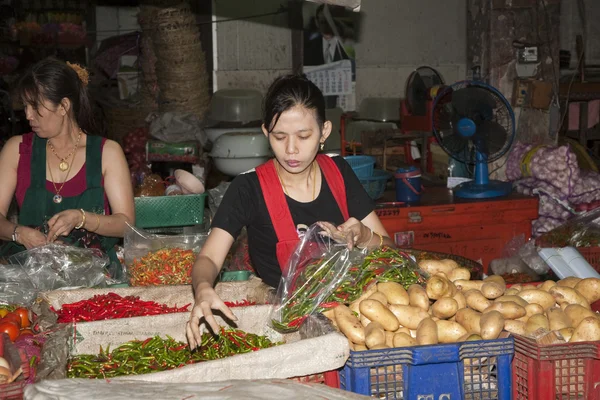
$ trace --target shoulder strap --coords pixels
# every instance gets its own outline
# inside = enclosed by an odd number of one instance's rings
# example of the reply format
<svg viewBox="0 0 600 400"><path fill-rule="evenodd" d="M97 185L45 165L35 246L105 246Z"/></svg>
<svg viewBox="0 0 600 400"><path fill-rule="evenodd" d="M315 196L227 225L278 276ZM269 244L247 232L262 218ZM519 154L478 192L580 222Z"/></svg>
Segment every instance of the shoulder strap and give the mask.
<svg viewBox="0 0 600 400"><path fill-rule="evenodd" d="M46 185L46 146L47 140L39 138L37 135L33 135L32 154L30 167L31 179L30 183L33 188L41 189L45 189Z"/></svg>
<svg viewBox="0 0 600 400"><path fill-rule="evenodd" d="M86 184L87 188L97 187L101 187L102 171L102 136L87 135L86 152Z"/></svg>
<svg viewBox="0 0 600 400"><path fill-rule="evenodd" d="M346 190L344 181L341 172L333 160L328 155L319 154L317 157L317 161L335 199L340 210L341 211L345 221L349 219L349 214L347 205Z"/></svg>
<svg viewBox="0 0 600 400"><path fill-rule="evenodd" d="M280 182L273 159L255 168L267 208L275 231L279 242L298 239L298 235Z"/></svg>

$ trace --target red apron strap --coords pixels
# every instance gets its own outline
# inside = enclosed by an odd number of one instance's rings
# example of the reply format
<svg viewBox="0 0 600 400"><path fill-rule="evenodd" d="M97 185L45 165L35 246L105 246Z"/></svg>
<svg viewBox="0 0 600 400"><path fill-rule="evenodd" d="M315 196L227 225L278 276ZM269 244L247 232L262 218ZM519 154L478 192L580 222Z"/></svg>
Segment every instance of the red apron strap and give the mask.
<svg viewBox="0 0 600 400"><path fill-rule="evenodd" d="M332 193L343 216L345 221L349 219L349 214L347 205L346 190L344 181L341 172L333 160L328 155L319 154L317 157L317 161Z"/></svg>
<svg viewBox="0 0 600 400"><path fill-rule="evenodd" d="M273 159L269 161L255 168L268 211L276 234L279 242L293 240L298 240L298 235L279 179Z"/></svg>

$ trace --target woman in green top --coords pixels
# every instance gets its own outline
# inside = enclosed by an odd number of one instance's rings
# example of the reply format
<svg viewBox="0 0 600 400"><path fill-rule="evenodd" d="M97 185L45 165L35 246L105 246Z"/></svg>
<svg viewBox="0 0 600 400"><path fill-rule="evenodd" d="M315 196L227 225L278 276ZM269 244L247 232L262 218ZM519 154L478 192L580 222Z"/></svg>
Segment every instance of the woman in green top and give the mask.
<svg viewBox="0 0 600 400"><path fill-rule="evenodd" d="M114 246L123 234L127 223L135 224L133 193L128 166L120 145L113 141L92 135L94 128L92 110L87 91L87 73L83 68L51 58L39 62L21 78L17 93L24 102L26 115L33 132L25 135L12 137L6 144L0 154L0 239L8 242L1 248L1 254L5 256L27 249L58 241L69 243L80 246L100 248L110 256L112 261L117 261ZM9 221L6 216L14 195L19 207L18 225Z"/></svg>

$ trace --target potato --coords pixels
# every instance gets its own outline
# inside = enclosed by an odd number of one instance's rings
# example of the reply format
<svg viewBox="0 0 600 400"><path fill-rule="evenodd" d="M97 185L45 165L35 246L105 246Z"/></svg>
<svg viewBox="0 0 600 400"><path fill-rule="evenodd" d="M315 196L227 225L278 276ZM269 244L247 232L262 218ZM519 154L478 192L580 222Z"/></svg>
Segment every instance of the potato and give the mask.
<svg viewBox="0 0 600 400"><path fill-rule="evenodd" d="M431 308L434 316L443 319L447 319L455 315L458 310L458 305L457 301L452 298L445 297L438 300L433 304Z"/></svg>
<svg viewBox="0 0 600 400"><path fill-rule="evenodd" d="M569 304L578 304L586 308L590 309L590 304L585 297L576 290L570 287L562 286L558 286L558 285L551 288L549 292L555 299L558 304L568 303Z"/></svg>
<svg viewBox="0 0 600 400"><path fill-rule="evenodd" d="M444 320L440 320L436 322L437 326L437 331L439 343L452 343L457 342L460 337L467 333L467 330L460 324L456 322Z"/></svg>
<svg viewBox="0 0 600 400"><path fill-rule="evenodd" d="M386 331L385 332L385 343L389 348L394 347L393 342L393 338L395 334L394 332Z"/></svg>
<svg viewBox="0 0 600 400"><path fill-rule="evenodd" d="M467 308L459 309L456 315L456 322L463 326L468 333L480 334L480 319L482 314L474 310Z"/></svg>
<svg viewBox="0 0 600 400"><path fill-rule="evenodd" d="M322 314L328 318L336 328L338 328L337 321L336 323L335 317L334 308L331 308L327 310L322 312Z"/></svg>
<svg viewBox="0 0 600 400"><path fill-rule="evenodd" d="M472 290L467 290L464 294L468 307L481 312L488 308L492 303L492 301L486 298L479 290L475 290L471 289Z"/></svg>
<svg viewBox="0 0 600 400"><path fill-rule="evenodd" d="M549 327L551 331L557 331L566 328L571 327L571 322L569 318L561 308L554 307L547 310L546 312L549 322Z"/></svg>
<svg viewBox="0 0 600 400"><path fill-rule="evenodd" d="M525 322L527 322L530 317L535 314L542 314L544 313L544 309L538 304L532 303L534 304L528 304L525 306L526 314L525 316L516 319Z"/></svg>
<svg viewBox="0 0 600 400"><path fill-rule="evenodd" d="M590 310L578 304L571 304L565 307L564 312L567 316L571 322L570 326L575 327L579 325L582 320L588 317L596 317L597 319L597 314Z"/></svg>
<svg viewBox="0 0 600 400"><path fill-rule="evenodd" d="M410 336L410 329L409 329L405 327L401 326L399 329L394 332L395 333L405 333Z"/></svg>
<svg viewBox="0 0 600 400"><path fill-rule="evenodd" d="M549 289L555 286L556 286L556 282L551 280L546 280L546 281L542 283L539 287L539 289L546 291L549 291Z"/></svg>
<svg viewBox="0 0 600 400"><path fill-rule="evenodd" d="M354 313L360 318L361 316L359 306L360 303L356 302L352 302L349 306L349 309Z"/></svg>
<svg viewBox="0 0 600 400"><path fill-rule="evenodd" d="M347 339L349 345L349 349L352 351L355 351L355 344L349 339Z"/></svg>
<svg viewBox="0 0 600 400"><path fill-rule="evenodd" d="M567 327L567 328L560 329L558 332L560 333L565 340L566 342L570 342L572 336L575 329L576 328L571 327Z"/></svg>
<svg viewBox="0 0 600 400"><path fill-rule="evenodd" d="M461 267L460 266L455 260L451 259L444 259L440 261L447 267L452 269L453 270L454 270Z"/></svg>
<svg viewBox="0 0 600 400"><path fill-rule="evenodd" d="M375 292L371 296L370 295L368 299L379 301L381 303L385 306L389 305L388 304L388 300L384 293L379 292Z"/></svg>
<svg viewBox="0 0 600 400"><path fill-rule="evenodd" d="M377 288L378 292L383 293L387 299L388 304L394 304L409 305L409 296L407 292L401 284L394 282L381 282L377 284Z"/></svg>
<svg viewBox="0 0 600 400"><path fill-rule="evenodd" d="M480 328L481 333L480 335L484 340L488 340L497 339L500 334L504 328L504 324L505 320L503 315L497 311L493 310L483 314L480 319Z"/></svg>
<svg viewBox="0 0 600 400"><path fill-rule="evenodd" d="M377 292L377 285L374 283L368 286L363 292L360 296L360 297L350 304L350 309L351 309L359 314L360 314L359 307L360 302L364 300L369 298L373 293Z"/></svg>
<svg viewBox="0 0 600 400"><path fill-rule="evenodd" d="M389 349L390 347L384 344L380 344L382 345L373 346L375 347L370 348L370 350L378 350Z"/></svg>
<svg viewBox="0 0 600 400"><path fill-rule="evenodd" d="M415 346L418 344L417 340L411 337L410 334L407 334L403 332L398 332L400 333L395 333L393 339L393 347L408 347Z"/></svg>
<svg viewBox="0 0 600 400"><path fill-rule="evenodd" d="M523 284L522 289L523 290L534 290L539 289L536 285L532 284Z"/></svg>
<svg viewBox="0 0 600 400"><path fill-rule="evenodd" d="M409 302L410 306L418 307L426 311L429 309L430 305L429 299L426 292L424 288L418 284L413 284L408 288Z"/></svg>
<svg viewBox="0 0 600 400"><path fill-rule="evenodd" d="M367 348L371 349L376 346L381 345L386 345L386 336L385 331L383 327L379 322L373 321L365 328L365 343Z"/></svg>
<svg viewBox="0 0 600 400"><path fill-rule="evenodd" d="M458 309L466 308L467 307L466 300L463 293L464 292L458 291L457 292L453 297L454 300L456 301L458 305Z"/></svg>
<svg viewBox="0 0 600 400"><path fill-rule="evenodd" d="M515 295L504 295L494 300L496 301L494 302L503 302L510 301L514 302L523 307L525 307L529 304L527 301L520 297Z"/></svg>
<svg viewBox="0 0 600 400"><path fill-rule="evenodd" d="M437 326L435 320L434 322L431 318L427 318L421 321L417 329L417 335L416 340L419 345L429 345L438 343L438 331Z"/></svg>
<svg viewBox="0 0 600 400"><path fill-rule="evenodd" d="M451 272L452 270L456 268L456 266L451 264L446 263L439 260L422 260L418 262L419 268L428 273L432 276L439 272L444 273L447 277Z"/></svg>
<svg viewBox="0 0 600 400"><path fill-rule="evenodd" d="M450 281L454 282L457 280L466 280L466 281L470 280L471 274L469 269L462 267L461 267L453 269L448 276L447 276Z"/></svg>
<svg viewBox="0 0 600 400"><path fill-rule="evenodd" d="M504 327L504 329L508 332L513 333L511 334L525 335L525 322L521 321L513 320L505 320Z"/></svg>
<svg viewBox="0 0 600 400"><path fill-rule="evenodd" d="M359 320L346 305L339 305L334 310L335 319L340 330L346 337L356 344L365 344L365 331Z"/></svg>
<svg viewBox="0 0 600 400"><path fill-rule="evenodd" d="M464 292L472 289L476 290L480 290L484 282L480 280L457 280L453 282L458 290L460 290Z"/></svg>
<svg viewBox="0 0 600 400"><path fill-rule="evenodd" d="M504 295L517 295L517 293L521 290L516 289L512 287L506 290Z"/></svg>
<svg viewBox="0 0 600 400"><path fill-rule="evenodd" d="M488 283L493 282L498 284L506 289L506 283L504 279L501 275L491 275L482 280L485 282L483 283Z"/></svg>
<svg viewBox="0 0 600 400"><path fill-rule="evenodd" d="M437 300L443 297L452 297L456 292L456 288L452 282L440 276L433 276L428 279L426 286L426 292L429 298L433 300Z"/></svg>
<svg viewBox="0 0 600 400"><path fill-rule="evenodd" d="M494 302L487 308L483 312L484 316L487 313L495 311L500 312L503 317L507 319L515 319L520 318L526 315L526 309L518 304L514 302L510 301L504 302Z"/></svg>
<svg viewBox="0 0 600 400"><path fill-rule="evenodd" d="M397 319L401 326L411 329L416 329L421 321L426 318L431 318L427 311L417 307L401 305L390 305L389 309Z"/></svg>
<svg viewBox="0 0 600 400"><path fill-rule="evenodd" d="M578 282L582 280L581 278L575 277L569 277L562 279L557 282L557 286L561 286L574 288Z"/></svg>
<svg viewBox="0 0 600 400"><path fill-rule="evenodd" d="M503 295L506 287L495 282L484 282L481 288L481 293L488 299L495 299Z"/></svg>
<svg viewBox="0 0 600 400"><path fill-rule="evenodd" d="M554 297L550 293L537 289L526 289L521 291L516 295L522 298L529 303L535 303L541 305L545 310L553 306L556 302Z"/></svg>
<svg viewBox="0 0 600 400"><path fill-rule="evenodd" d="M600 279L596 278L585 278L580 281L575 285L574 289L583 295L590 304L600 300Z"/></svg>
<svg viewBox="0 0 600 400"><path fill-rule="evenodd" d="M542 328L549 330L549 322L547 318L544 314L536 314L531 316L525 325L525 334L529 335L533 334L537 329Z"/></svg>
<svg viewBox="0 0 600 400"><path fill-rule="evenodd" d="M385 330L394 331L398 329L400 325L397 318L395 316L389 309L380 302L376 300L366 299L361 302L359 306L362 315L371 320L381 323Z"/></svg>
<svg viewBox="0 0 600 400"><path fill-rule="evenodd" d="M483 340L483 339L480 335L476 334L469 334L466 339L465 341L474 341Z"/></svg>
<svg viewBox="0 0 600 400"><path fill-rule="evenodd" d="M600 341L600 320L595 317L585 317L575 329L569 342Z"/></svg>
<svg viewBox="0 0 600 400"><path fill-rule="evenodd" d="M365 327L371 323L372 321L365 316L363 315L361 315L360 318L359 317L362 326Z"/></svg>

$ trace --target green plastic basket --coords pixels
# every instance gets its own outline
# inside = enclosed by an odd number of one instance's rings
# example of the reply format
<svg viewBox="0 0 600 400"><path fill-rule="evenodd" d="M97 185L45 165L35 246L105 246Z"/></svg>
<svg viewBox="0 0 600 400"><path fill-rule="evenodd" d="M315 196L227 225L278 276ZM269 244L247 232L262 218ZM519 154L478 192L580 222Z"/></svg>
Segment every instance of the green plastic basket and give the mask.
<svg viewBox="0 0 600 400"><path fill-rule="evenodd" d="M206 194L192 195L163 196L151 197L135 197L136 227L145 228L161 228L168 227L197 225L203 222Z"/></svg>

